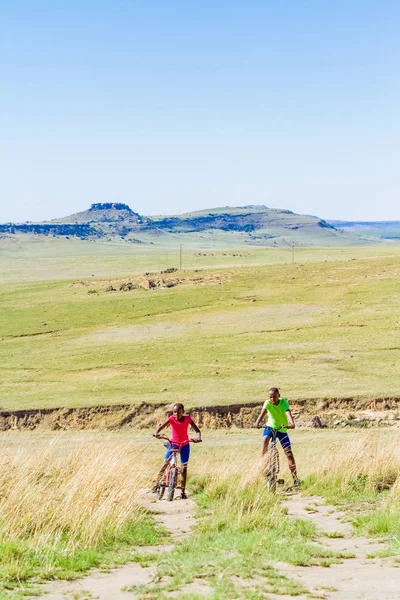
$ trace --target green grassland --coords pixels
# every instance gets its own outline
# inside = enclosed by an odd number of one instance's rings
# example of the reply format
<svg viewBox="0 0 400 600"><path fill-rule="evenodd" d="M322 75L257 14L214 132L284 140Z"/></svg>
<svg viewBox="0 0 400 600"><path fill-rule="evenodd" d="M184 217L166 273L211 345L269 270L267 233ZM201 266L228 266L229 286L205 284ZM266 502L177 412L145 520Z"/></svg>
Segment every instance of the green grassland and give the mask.
<svg viewBox="0 0 400 600"><path fill-rule="evenodd" d="M19 239L11 242L2 239L0 265L4 278L0 293L0 321L1 409L6 409L181 401L190 406L261 401L268 386L277 385L290 399L352 396L365 398L398 394L400 346L398 342L400 324L398 315L399 247L296 249L293 261L292 249L240 248L234 251L186 249L182 271L169 276L182 278L181 285L168 289L117 291L122 281L140 282L144 272L178 266L180 249L93 243L70 240L47 240L28 245ZM112 283L117 292L104 291Z"/></svg>
<svg viewBox="0 0 400 600"><path fill-rule="evenodd" d="M108 242L23 234L0 237L0 282L68 279L90 277L122 276L180 266L180 245L183 249L182 256L183 266L190 269L235 266L249 266L291 263L295 254L295 262L312 262L337 260L341 258L363 258L381 256L400 256L400 246L395 244L377 244L377 238L371 241L369 247L356 236L348 238L348 246L342 247L346 238L338 239L336 246L328 247L321 237L321 247L307 245L307 237L297 233L298 240L290 238L290 231L286 231L287 238L277 247L265 247L268 242L258 231L251 243L261 243L259 247L248 243L248 235L242 232L224 232L215 230L180 235L160 232L135 234L135 238L144 243L138 244L123 240ZM352 246L352 242L363 244Z"/></svg>
<svg viewBox="0 0 400 600"><path fill-rule="evenodd" d="M85 240L23 235L18 235L0 238L0 282L72 279L94 277L114 277L138 275L146 271L154 271L180 266L180 247L182 243L182 266L189 269L206 268L219 268L249 266L263 266L280 264L307 263L342 260L400 256L400 246L396 245L333 247L293 247L289 244L283 247L269 248L244 245L241 233L225 233L209 231L202 234L185 234L184 240L181 236L168 235L157 238L152 237L153 244L133 244L123 241L110 243Z"/></svg>

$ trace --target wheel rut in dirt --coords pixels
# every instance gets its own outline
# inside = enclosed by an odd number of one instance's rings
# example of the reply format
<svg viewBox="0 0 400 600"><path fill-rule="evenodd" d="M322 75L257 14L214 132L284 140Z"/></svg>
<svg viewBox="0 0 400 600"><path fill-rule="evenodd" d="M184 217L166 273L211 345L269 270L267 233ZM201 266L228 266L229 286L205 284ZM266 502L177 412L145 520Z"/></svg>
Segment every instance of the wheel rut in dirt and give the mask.
<svg viewBox="0 0 400 600"><path fill-rule="evenodd" d="M323 499L314 497L305 498L298 494L294 494L285 503L291 517L306 519L314 522L317 528L317 543L327 549L337 552L348 552L354 554L354 558L348 558L327 568L315 566L308 567L292 566L284 563L280 563L276 565L280 572L300 583L315 597L331 600L398 600L400 596L400 565L395 566L392 559L369 558L369 556L384 549L383 542L352 536L352 527L349 523L344 521L345 515L335 507L326 505Z"/></svg>

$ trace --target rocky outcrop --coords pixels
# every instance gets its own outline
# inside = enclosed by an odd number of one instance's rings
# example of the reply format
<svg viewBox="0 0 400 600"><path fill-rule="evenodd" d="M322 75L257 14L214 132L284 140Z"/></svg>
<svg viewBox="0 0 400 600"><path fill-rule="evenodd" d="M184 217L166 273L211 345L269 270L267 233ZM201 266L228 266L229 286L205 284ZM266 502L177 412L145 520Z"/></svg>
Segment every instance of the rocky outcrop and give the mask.
<svg viewBox="0 0 400 600"><path fill-rule="evenodd" d="M93 203L88 211L110 210L110 209L117 210L124 210L130 213L138 216L127 204L119 203Z"/></svg>

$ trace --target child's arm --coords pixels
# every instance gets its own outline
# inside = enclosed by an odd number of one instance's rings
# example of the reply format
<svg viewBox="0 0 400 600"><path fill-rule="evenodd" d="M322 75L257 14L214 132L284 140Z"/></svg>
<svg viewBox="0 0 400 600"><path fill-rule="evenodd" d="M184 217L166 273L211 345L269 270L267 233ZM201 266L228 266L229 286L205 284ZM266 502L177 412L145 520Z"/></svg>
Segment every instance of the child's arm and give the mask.
<svg viewBox="0 0 400 600"><path fill-rule="evenodd" d="M262 408L262 409L259 416L255 422L254 425L254 427L258 427L259 425L266 413L267 412L265 408Z"/></svg>
<svg viewBox="0 0 400 600"><path fill-rule="evenodd" d="M295 429L296 426L295 423L293 416L290 410L288 410L286 411L288 418L288 426L286 426L290 429Z"/></svg>
<svg viewBox="0 0 400 600"><path fill-rule="evenodd" d="M201 432L200 430L194 422L192 420L191 425L191 426L197 434L197 439L196 441L200 442L201 440Z"/></svg>
<svg viewBox="0 0 400 600"><path fill-rule="evenodd" d="M162 430L169 425L169 419L159 426L158 427L153 435L155 436L153 437L157 437Z"/></svg>

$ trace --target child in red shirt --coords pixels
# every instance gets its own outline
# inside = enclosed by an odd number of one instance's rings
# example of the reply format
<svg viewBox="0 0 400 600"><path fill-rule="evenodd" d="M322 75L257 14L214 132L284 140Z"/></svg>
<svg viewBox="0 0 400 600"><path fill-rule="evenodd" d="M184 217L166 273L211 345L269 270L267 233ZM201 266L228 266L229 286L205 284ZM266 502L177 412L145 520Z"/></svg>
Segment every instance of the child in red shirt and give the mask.
<svg viewBox="0 0 400 600"><path fill-rule="evenodd" d="M187 466L190 454L190 441L188 435L188 429L190 425L197 434L197 438L194 442L201 442L201 431L193 421L190 416L184 414L184 406L180 402L173 405L173 415L168 418L168 420L158 427L154 435L156 438L164 428L170 425L172 432L171 438L172 448L176 448L180 447L180 457L182 469L181 483L182 485L181 499L186 499L185 489L187 476ZM169 447L163 464L155 480L155 484L151 491L156 492L160 481L168 465L171 454L171 447Z"/></svg>

